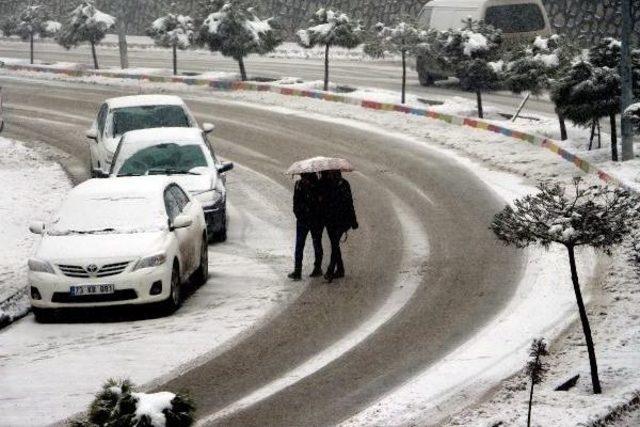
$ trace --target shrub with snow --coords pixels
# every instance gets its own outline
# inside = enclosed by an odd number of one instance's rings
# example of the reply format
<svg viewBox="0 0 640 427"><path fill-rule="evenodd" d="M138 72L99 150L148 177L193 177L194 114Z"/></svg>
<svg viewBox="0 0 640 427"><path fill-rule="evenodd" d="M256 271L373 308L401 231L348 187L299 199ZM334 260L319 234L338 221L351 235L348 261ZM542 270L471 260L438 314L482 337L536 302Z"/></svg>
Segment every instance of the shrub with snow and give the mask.
<svg viewBox="0 0 640 427"><path fill-rule="evenodd" d="M37 38L53 37L60 29L61 25L57 22L52 20L48 8L44 5L36 3L28 5L18 14L17 18L9 18L14 21L13 25L5 24L9 34L14 34L18 36L24 41L29 41L30 47L30 63L34 64L34 40ZM2 31L6 33L5 29Z"/></svg>
<svg viewBox="0 0 640 427"><path fill-rule="evenodd" d="M575 248L582 246L587 246L601 250L610 255L613 247L622 243L637 224L640 213L640 199L626 189L595 186L583 187L580 179L576 178L571 192L559 185L539 184L540 192L515 201L514 207L508 206L494 218L491 228L500 240L507 244L522 248L536 243L548 248L553 242L564 245L568 252L573 285L588 351L594 394L600 394L601 390L595 353L589 322L582 296L575 260Z"/></svg>
<svg viewBox="0 0 640 427"><path fill-rule="evenodd" d="M159 46L172 48L173 54L173 71L175 76L178 72L177 67L177 49L184 50L189 48L192 44L194 40L194 23L191 17L173 13L170 13L155 20L147 32L154 40L155 44Z"/></svg>
<svg viewBox="0 0 640 427"><path fill-rule="evenodd" d="M231 57L237 61L240 69L242 80L247 80L247 76L244 59L247 55L256 53L261 55L271 52L282 42L281 31L273 18L262 19L257 16L251 2L244 0L232 0L223 4L217 11L210 14L205 18L200 28L198 39L199 43L206 45L212 52L219 51L222 55Z"/></svg>
<svg viewBox="0 0 640 427"><path fill-rule="evenodd" d="M392 27L388 27L381 23L377 24L374 29L374 33L369 42L364 45L364 52L373 57L382 57L387 54L400 54L402 58L402 82L401 103L405 104L406 94L407 56L414 56L425 46L427 33L418 27L415 23L402 20Z"/></svg>
<svg viewBox="0 0 640 427"><path fill-rule="evenodd" d="M529 398L527 424L527 427L531 427L531 419L533 399L534 390L534 386L542 383L545 375L548 370L548 365L544 361L544 357L548 355L547 345L544 339L534 339L531 346L529 356L530 354L530 359L527 364L526 369L527 376L529 377L531 381Z"/></svg>
<svg viewBox="0 0 640 427"><path fill-rule="evenodd" d="M626 109L624 113L631 121L635 128L638 133L640 133L640 102L631 105Z"/></svg>
<svg viewBox="0 0 640 427"><path fill-rule="evenodd" d="M436 54L442 56L444 61L454 67L456 76L460 81L460 85L463 90L475 92L477 96L478 116L483 118L482 97L482 92L497 89L500 83L500 77L496 63L500 58L501 53L502 35L501 31L481 21L475 21L469 18L462 29L445 31L439 35L437 45Z"/></svg>
<svg viewBox="0 0 640 427"><path fill-rule="evenodd" d="M135 392L133 384L128 380L115 380L111 379L106 382L103 387L89 407L87 420L75 421L72 425L76 427L104 427L108 426L129 427L187 427L193 425L195 408L193 402L186 395L167 392L161 392L150 394Z"/></svg>
<svg viewBox="0 0 640 427"><path fill-rule="evenodd" d="M86 42L90 42L95 69L99 68L96 51L96 45L100 43L105 37L107 32L115 26L116 21L114 17L102 12L95 7L93 0L83 0L70 14L67 20L62 26L57 39L60 44L67 49L78 46L80 44Z"/></svg>
<svg viewBox="0 0 640 427"><path fill-rule="evenodd" d="M9 37L15 34L17 23L17 19L12 16L8 16L0 20L0 32L3 37Z"/></svg>
<svg viewBox="0 0 640 427"><path fill-rule="evenodd" d="M305 48L311 48L315 46L324 46L325 50L325 58L324 91L329 90L329 55L331 47L336 46L351 49L356 47L362 43L362 29L359 23L352 20L344 13L328 9L322 8L315 13L310 22L310 26L305 29L300 29L296 34L298 43Z"/></svg>

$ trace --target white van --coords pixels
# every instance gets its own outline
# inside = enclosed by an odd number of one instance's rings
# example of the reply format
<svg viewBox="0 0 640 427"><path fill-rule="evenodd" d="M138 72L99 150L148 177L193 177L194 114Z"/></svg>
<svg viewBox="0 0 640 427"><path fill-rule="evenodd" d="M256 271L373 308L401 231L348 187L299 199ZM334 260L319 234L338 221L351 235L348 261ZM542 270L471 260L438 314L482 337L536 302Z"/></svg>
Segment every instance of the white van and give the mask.
<svg viewBox="0 0 640 427"><path fill-rule="evenodd" d="M487 23L503 31L504 43L508 45L523 41L532 41L537 36L549 36L552 32L548 16L541 0L432 0L424 6L418 18L419 24L426 28L442 31L460 28L469 17L475 20L483 20ZM446 78L450 73L440 69L425 58L418 57L417 66L421 84L430 86L437 77Z"/></svg>

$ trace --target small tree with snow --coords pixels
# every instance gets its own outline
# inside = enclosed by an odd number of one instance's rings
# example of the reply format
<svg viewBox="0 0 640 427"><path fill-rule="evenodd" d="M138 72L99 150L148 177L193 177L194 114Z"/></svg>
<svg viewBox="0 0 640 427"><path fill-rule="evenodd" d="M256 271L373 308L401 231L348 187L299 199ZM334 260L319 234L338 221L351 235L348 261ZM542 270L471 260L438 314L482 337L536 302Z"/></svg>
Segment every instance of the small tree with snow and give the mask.
<svg viewBox="0 0 640 427"><path fill-rule="evenodd" d="M505 83L508 89L517 94L528 92L534 95L539 95L543 92L549 90L559 76L563 76L571 65L571 63L577 52L564 38L558 35L553 35L548 38L538 36L531 45L515 51L514 58L506 64ZM560 126L561 140L568 139L564 117L556 108Z"/></svg>
<svg viewBox="0 0 640 427"><path fill-rule="evenodd" d="M90 44L95 69L99 68L96 50L96 45L100 43L105 37L107 32L115 26L116 21L114 17L102 12L95 7L93 0L83 0L70 14L67 21L63 24L58 36L58 41L64 48L69 49L85 42Z"/></svg>
<svg viewBox="0 0 640 427"><path fill-rule="evenodd" d="M563 244L568 252L572 281L585 338L590 362L593 391L596 395L601 392L596 356L589 322L581 291L575 258L575 249L582 246L588 246L610 254L613 247L619 244L631 233L640 211L638 198L625 189L594 186L582 187L580 178L576 178L571 192L559 185L539 184L539 193L515 201L515 207L508 206L494 218L491 228L500 240L507 244L522 248L535 244L540 244L544 247L548 247L553 243Z"/></svg>
<svg viewBox="0 0 640 427"><path fill-rule="evenodd" d="M89 408L87 419L73 422L72 427L99 427L108 426L131 427L187 427L192 425L194 421L195 406L190 398L184 394L175 394L167 392L161 392L152 394L140 393L135 392L133 384L128 380L118 380L110 379L103 386L96 396Z"/></svg>
<svg viewBox="0 0 640 427"><path fill-rule="evenodd" d="M156 45L164 47L168 47L172 49L173 66L173 74L178 75L177 56L177 49L184 50L189 48L194 40L194 24L191 17L173 13L170 13L155 20L147 31L148 35L153 38Z"/></svg>
<svg viewBox="0 0 640 427"><path fill-rule="evenodd" d="M637 133L640 133L640 102L631 105L625 110L624 114L628 117Z"/></svg>
<svg viewBox="0 0 640 427"><path fill-rule="evenodd" d="M36 3L28 6L19 14L12 33L17 35L24 41L29 41L30 51L30 63L34 64L34 41L36 37L43 38L53 36L60 30L61 24L51 19L48 9L45 5Z"/></svg>
<svg viewBox="0 0 640 427"><path fill-rule="evenodd" d="M302 29L297 32L297 40L300 45L305 48L312 48L316 46L324 46L325 50L324 91L329 91L329 55L331 47L336 46L351 49L356 47L362 43L362 29L359 23L351 20L345 13L321 8L314 15L310 22L311 26L305 29Z"/></svg>
<svg viewBox="0 0 640 427"><path fill-rule="evenodd" d="M483 119L482 92L495 89L500 85L499 63L493 62L499 59L500 49L502 42L502 32L487 24L482 21L475 21L470 18L464 22L464 27L458 30L450 30L441 34L441 54L445 57L447 62L455 67L455 75L459 79L461 88L466 91L475 92L477 98L478 116Z"/></svg>
<svg viewBox="0 0 640 427"><path fill-rule="evenodd" d="M544 339L534 339L530 349L530 359L527 364L526 368L526 372L531 381L529 400L528 408L527 427L531 427L531 420L534 386L540 384L543 380L545 375L548 370L548 365L544 361L544 357L549 354Z"/></svg>
<svg viewBox="0 0 640 427"><path fill-rule="evenodd" d="M238 63L242 80L246 82L247 76L244 58L250 54L258 53L262 55L273 51L282 41L279 28L273 18L262 19L257 16L251 2L244 0L232 0L225 3L215 12L208 15L202 24L199 33L199 42L208 46L212 52L219 51L222 55L234 58Z"/></svg>
<svg viewBox="0 0 640 427"><path fill-rule="evenodd" d="M11 15L0 20L0 31L3 37L9 37L15 34L17 23L17 19Z"/></svg>
<svg viewBox="0 0 640 427"><path fill-rule="evenodd" d="M584 60L573 64L565 76L559 79L552 89L552 99L558 111L565 117L578 125L588 126L604 117L609 117L611 125L611 146L612 160L618 161L616 122L616 117L620 110L621 84L617 70L606 67L595 67Z"/></svg>
<svg viewBox="0 0 640 427"><path fill-rule="evenodd" d="M377 24L374 28L374 34L372 38L364 47L364 52L373 57L382 57L387 54L400 54L402 61L402 79L401 102L404 105L406 98L407 57L416 55L423 47L426 42L426 32L407 20L402 20L392 27L388 27L381 23Z"/></svg>

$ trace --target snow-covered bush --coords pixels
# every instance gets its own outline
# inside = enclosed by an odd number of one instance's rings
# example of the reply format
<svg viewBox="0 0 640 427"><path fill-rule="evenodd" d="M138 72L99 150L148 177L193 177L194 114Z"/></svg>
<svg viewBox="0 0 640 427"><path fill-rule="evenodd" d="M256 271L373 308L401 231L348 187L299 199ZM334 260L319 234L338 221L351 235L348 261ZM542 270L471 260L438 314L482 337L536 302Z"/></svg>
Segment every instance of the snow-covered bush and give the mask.
<svg viewBox="0 0 640 427"><path fill-rule="evenodd" d="M247 80L247 76L244 59L248 54L265 54L271 52L282 42L281 31L273 18L262 19L257 16L251 2L244 0L233 0L223 3L217 11L210 14L205 18L200 28L198 38L199 43L206 45L212 52L219 51L222 55L231 57L237 61L240 69L242 80Z"/></svg>
<svg viewBox="0 0 640 427"><path fill-rule="evenodd" d="M167 392L162 392L150 394L134 392L134 385L128 380L115 380L111 379L106 382L97 394L88 411L88 416L86 420L77 421L71 424L75 427L105 427L109 426L128 427L187 427L193 425L195 408L190 398L184 395Z"/></svg>
<svg viewBox="0 0 640 427"><path fill-rule="evenodd" d="M115 26L116 21L114 17L102 12L95 7L93 0L83 0L70 14L67 20L62 26L57 38L58 42L67 49L77 46L82 43L87 42L91 45L92 54L95 68L99 68L96 51L96 45L100 43L105 37L107 32Z"/></svg>
<svg viewBox="0 0 640 427"><path fill-rule="evenodd" d="M604 117L609 117L611 125L611 142L612 160L617 161L617 129L616 117L620 112L621 83L618 71L607 67L596 67L584 60L573 64L563 77L559 78L552 88L551 97L556 106L557 111L565 117L578 125L588 126Z"/></svg>
<svg viewBox="0 0 640 427"><path fill-rule="evenodd" d="M192 44L194 40L194 23L191 17L173 13L170 13L155 20L147 31L148 35L153 38L156 45L164 47L171 47L173 54L173 72L175 76L178 73L177 64L177 49L184 50L189 48Z"/></svg>
<svg viewBox="0 0 640 427"><path fill-rule="evenodd" d="M538 95L550 89L558 77L566 73L577 53L576 49L568 43L566 39L558 35L553 35L548 38L538 36L531 45L512 51L512 58L508 61L504 75L505 86L514 93L519 94L523 92L528 92L534 95ZM568 138L563 116L558 112L562 141Z"/></svg>
<svg viewBox="0 0 640 427"><path fill-rule="evenodd" d="M363 32L359 23L352 20L344 13L332 10L321 8L315 13L310 22L310 26L305 29L300 29L296 34L298 44L305 48L311 48L317 46L324 46L325 50L325 58L324 91L329 90L329 55L331 47L336 46L351 49L356 47L362 43Z"/></svg>
<svg viewBox="0 0 640 427"><path fill-rule="evenodd" d="M377 24L374 29L374 33L370 41L365 44L364 48L364 52L373 57L382 57L387 54L400 54L402 59L402 82L401 103L405 104L406 96L407 56L415 56L425 46L427 32L418 27L415 23L402 20L392 27L388 27L381 23Z"/></svg>
<svg viewBox="0 0 640 427"><path fill-rule="evenodd" d="M0 20L0 32L3 37L9 37L15 34L15 30L17 25L17 19L11 15Z"/></svg>
<svg viewBox="0 0 640 427"><path fill-rule="evenodd" d="M637 196L625 189L596 186L583 187L580 179L576 177L573 188L569 190L557 184L539 184L539 193L514 201L514 207L508 206L494 217L491 227L498 238L506 244L522 248L535 244L539 244L546 248L555 243L564 245L568 252L573 285L586 342L590 362L593 390L595 394L601 393L597 364L590 326L582 296L575 260L575 248L582 246L588 246L605 252L610 255L613 247L622 243L624 239L630 235L637 224L640 213L640 201Z"/></svg>
<svg viewBox="0 0 640 427"><path fill-rule="evenodd" d="M640 133L640 102L631 105L625 110L624 114L629 118L635 129L637 133Z"/></svg>
<svg viewBox="0 0 640 427"><path fill-rule="evenodd" d="M482 21L475 21L469 18L462 29L454 30L449 30L440 34L438 43L437 54L443 57L445 62L454 67L456 76L460 81L460 85L463 90L475 92L477 96L478 112L479 117L483 119L482 98L482 92L497 89L501 81L496 61L500 59L502 39L502 32L487 24Z"/></svg>
<svg viewBox="0 0 640 427"><path fill-rule="evenodd" d="M34 64L34 39L38 37L42 38L54 36L60 29L61 25L57 22L52 20L49 13L48 8L44 5L36 3L25 7L18 15L11 33L19 36L24 41L29 41L30 49L30 63Z"/></svg>

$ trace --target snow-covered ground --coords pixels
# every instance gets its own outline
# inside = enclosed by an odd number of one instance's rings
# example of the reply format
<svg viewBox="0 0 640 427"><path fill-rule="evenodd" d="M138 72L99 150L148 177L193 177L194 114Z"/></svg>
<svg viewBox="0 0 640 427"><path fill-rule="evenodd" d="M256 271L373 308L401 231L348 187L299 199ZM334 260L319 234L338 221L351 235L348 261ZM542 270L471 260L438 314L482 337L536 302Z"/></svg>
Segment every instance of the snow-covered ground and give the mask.
<svg viewBox="0 0 640 427"><path fill-rule="evenodd" d="M28 227L31 222L49 216L58 207L61 198L71 186L70 182L59 164L49 158L43 152L28 148L23 145L4 138L0 138L0 180L3 184L3 190L0 194L0 217L2 225L2 245L0 245L0 324L9 322L27 313L29 305L26 289L26 262L37 244L38 237L29 232Z"/></svg>
<svg viewBox="0 0 640 427"><path fill-rule="evenodd" d="M280 208L290 196L289 190L252 170L237 165L236 171L229 177L230 217L229 243L210 247L210 279L175 315L166 318L110 323L37 324L31 316L2 330L0 352L0 369L2 373L3 395L12 399L0 399L0 425L41 425L62 419L86 408L95 393L106 379L128 377L137 384L156 382L227 347L258 322L276 313L305 288L281 281L290 266L291 230L295 229L289 217L281 215ZM20 162L30 161L29 156L16 158ZM25 257L31 249L30 245L25 251Z"/></svg>

